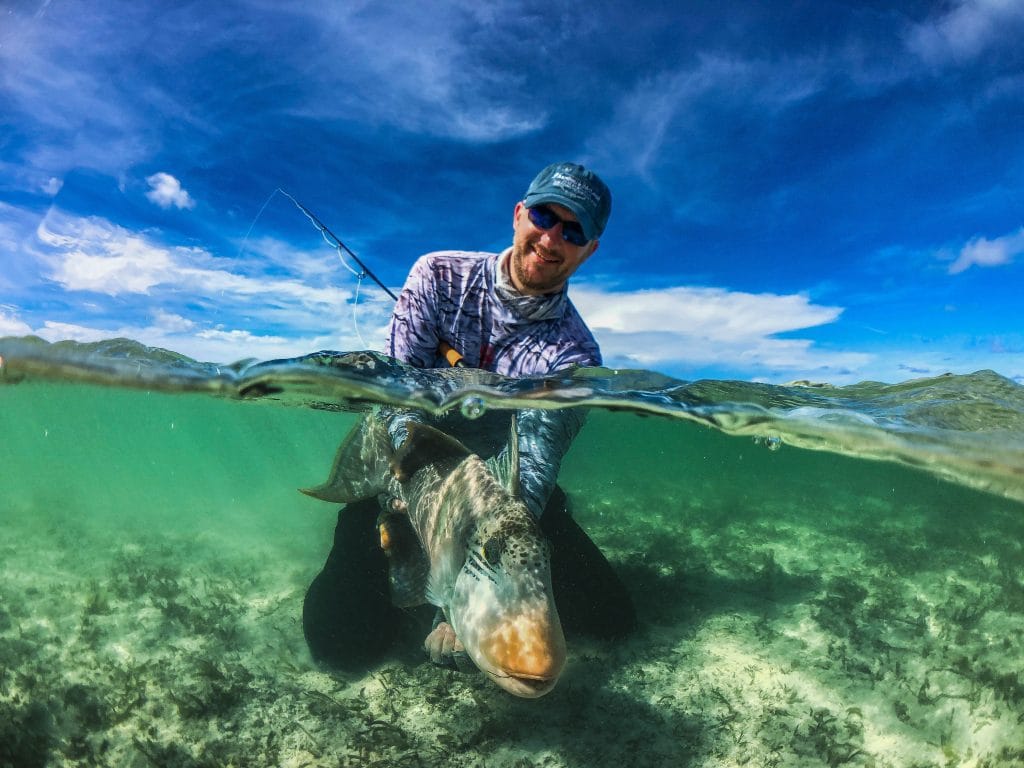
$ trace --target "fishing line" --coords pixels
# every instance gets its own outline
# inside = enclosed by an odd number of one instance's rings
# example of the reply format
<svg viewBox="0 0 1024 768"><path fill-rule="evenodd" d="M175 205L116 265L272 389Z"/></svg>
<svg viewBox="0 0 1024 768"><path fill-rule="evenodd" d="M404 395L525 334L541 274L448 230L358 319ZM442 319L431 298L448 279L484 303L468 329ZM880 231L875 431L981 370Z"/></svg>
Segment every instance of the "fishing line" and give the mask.
<svg viewBox="0 0 1024 768"><path fill-rule="evenodd" d="M291 195L278 187L276 191L288 198L314 225L321 233L323 239L337 250L342 261L349 270L359 278L360 274L351 269L342 256L342 252L348 255L360 268L363 277L369 277L396 302L399 298L360 260L358 256L353 252L322 223L314 214Z"/></svg>
<svg viewBox="0 0 1024 768"><path fill-rule="evenodd" d="M358 256L353 252L310 210L282 188L276 188L263 204L246 233L239 251L239 257L244 252L244 248L255 225L275 195L279 193L290 200L320 233L323 240L335 250L341 263L357 280L353 298L352 311L354 331L363 348L369 348L360 332L357 312L362 283L366 276L370 278L389 296L397 302L398 297L372 272ZM345 257L346 254L359 266L359 270L354 269Z"/></svg>
<svg viewBox="0 0 1024 768"><path fill-rule="evenodd" d="M250 235L256 224L273 198L277 193L276 188L268 197L261 207L252 221L244 237L239 249L238 257L240 258L244 254L244 250Z"/></svg>
<svg viewBox="0 0 1024 768"><path fill-rule="evenodd" d="M367 349L369 348L361 334L357 317L357 309L359 300L359 296L363 278L361 276L357 276L357 281L353 300L352 311L352 315L354 330L362 348Z"/></svg>

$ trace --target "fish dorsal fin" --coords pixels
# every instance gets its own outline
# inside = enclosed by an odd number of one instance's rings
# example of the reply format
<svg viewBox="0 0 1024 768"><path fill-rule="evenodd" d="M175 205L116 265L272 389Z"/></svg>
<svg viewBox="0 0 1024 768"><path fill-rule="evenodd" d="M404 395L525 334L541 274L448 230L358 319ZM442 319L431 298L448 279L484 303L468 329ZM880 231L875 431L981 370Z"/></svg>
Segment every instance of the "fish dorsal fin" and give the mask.
<svg viewBox="0 0 1024 768"><path fill-rule="evenodd" d="M347 503L373 497L385 490L390 469L391 447L386 428L380 418L374 413L368 413L352 428L339 447L327 481L316 487L299 489L302 493L326 501L337 503Z"/></svg>
<svg viewBox="0 0 1024 768"><path fill-rule="evenodd" d="M392 470L400 481L408 480L425 466L443 463L457 464L470 455L470 451L458 440L433 427L417 422L408 422L407 437L392 459Z"/></svg>
<svg viewBox="0 0 1024 768"><path fill-rule="evenodd" d="M519 450L517 420L514 414L511 421L508 448L496 456L487 459L486 464L499 483L514 496L521 496Z"/></svg>

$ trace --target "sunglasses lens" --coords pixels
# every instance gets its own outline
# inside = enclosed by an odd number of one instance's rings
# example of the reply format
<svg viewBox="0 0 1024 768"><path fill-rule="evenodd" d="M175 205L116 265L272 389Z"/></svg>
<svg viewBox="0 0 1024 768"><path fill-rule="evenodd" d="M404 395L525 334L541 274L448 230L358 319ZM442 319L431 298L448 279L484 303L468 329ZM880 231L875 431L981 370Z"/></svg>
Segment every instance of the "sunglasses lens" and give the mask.
<svg viewBox="0 0 1024 768"><path fill-rule="evenodd" d="M562 223L562 237L568 242L578 247L586 245L588 241L583 232L581 225L577 222L561 220L555 213L545 206L538 206L528 209L528 215L531 222L540 229L549 230L559 223Z"/></svg>
<svg viewBox="0 0 1024 768"><path fill-rule="evenodd" d="M528 208L528 214L531 222L540 229L548 230L554 227L559 221L552 211L543 207Z"/></svg>
<svg viewBox="0 0 1024 768"><path fill-rule="evenodd" d="M566 222L562 221L562 235L565 240L578 247L585 245L587 241L580 225L574 222Z"/></svg>

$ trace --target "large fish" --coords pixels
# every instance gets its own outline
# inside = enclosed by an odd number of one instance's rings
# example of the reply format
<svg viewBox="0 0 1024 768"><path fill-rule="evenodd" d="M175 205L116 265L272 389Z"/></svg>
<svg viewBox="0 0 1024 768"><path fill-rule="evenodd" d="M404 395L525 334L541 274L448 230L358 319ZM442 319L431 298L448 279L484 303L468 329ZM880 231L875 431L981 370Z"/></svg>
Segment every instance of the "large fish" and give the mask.
<svg viewBox="0 0 1024 768"><path fill-rule="evenodd" d="M567 657L564 637L552 594L549 545L532 514L519 497L518 458L515 420L505 461L483 460L454 438L429 426L410 422L406 442L395 452L382 420L369 413L340 446L328 481L303 493L328 501L346 503L383 494L391 499L378 520L381 544L388 556L391 598L399 608L428 603L441 607L458 640L474 664L502 688L520 697L538 697L553 689Z"/></svg>

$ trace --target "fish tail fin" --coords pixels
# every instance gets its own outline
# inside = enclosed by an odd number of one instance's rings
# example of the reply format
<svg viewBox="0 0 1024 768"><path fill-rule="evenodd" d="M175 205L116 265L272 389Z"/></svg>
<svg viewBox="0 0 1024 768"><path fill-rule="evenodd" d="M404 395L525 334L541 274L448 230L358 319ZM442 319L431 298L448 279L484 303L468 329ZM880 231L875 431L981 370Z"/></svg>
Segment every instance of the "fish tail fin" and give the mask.
<svg viewBox="0 0 1024 768"><path fill-rule="evenodd" d="M299 489L302 493L321 500L337 503L347 503L373 497L386 490L389 479L392 450L386 428L382 420L373 412L364 415L343 440L337 451L328 479L318 486Z"/></svg>

